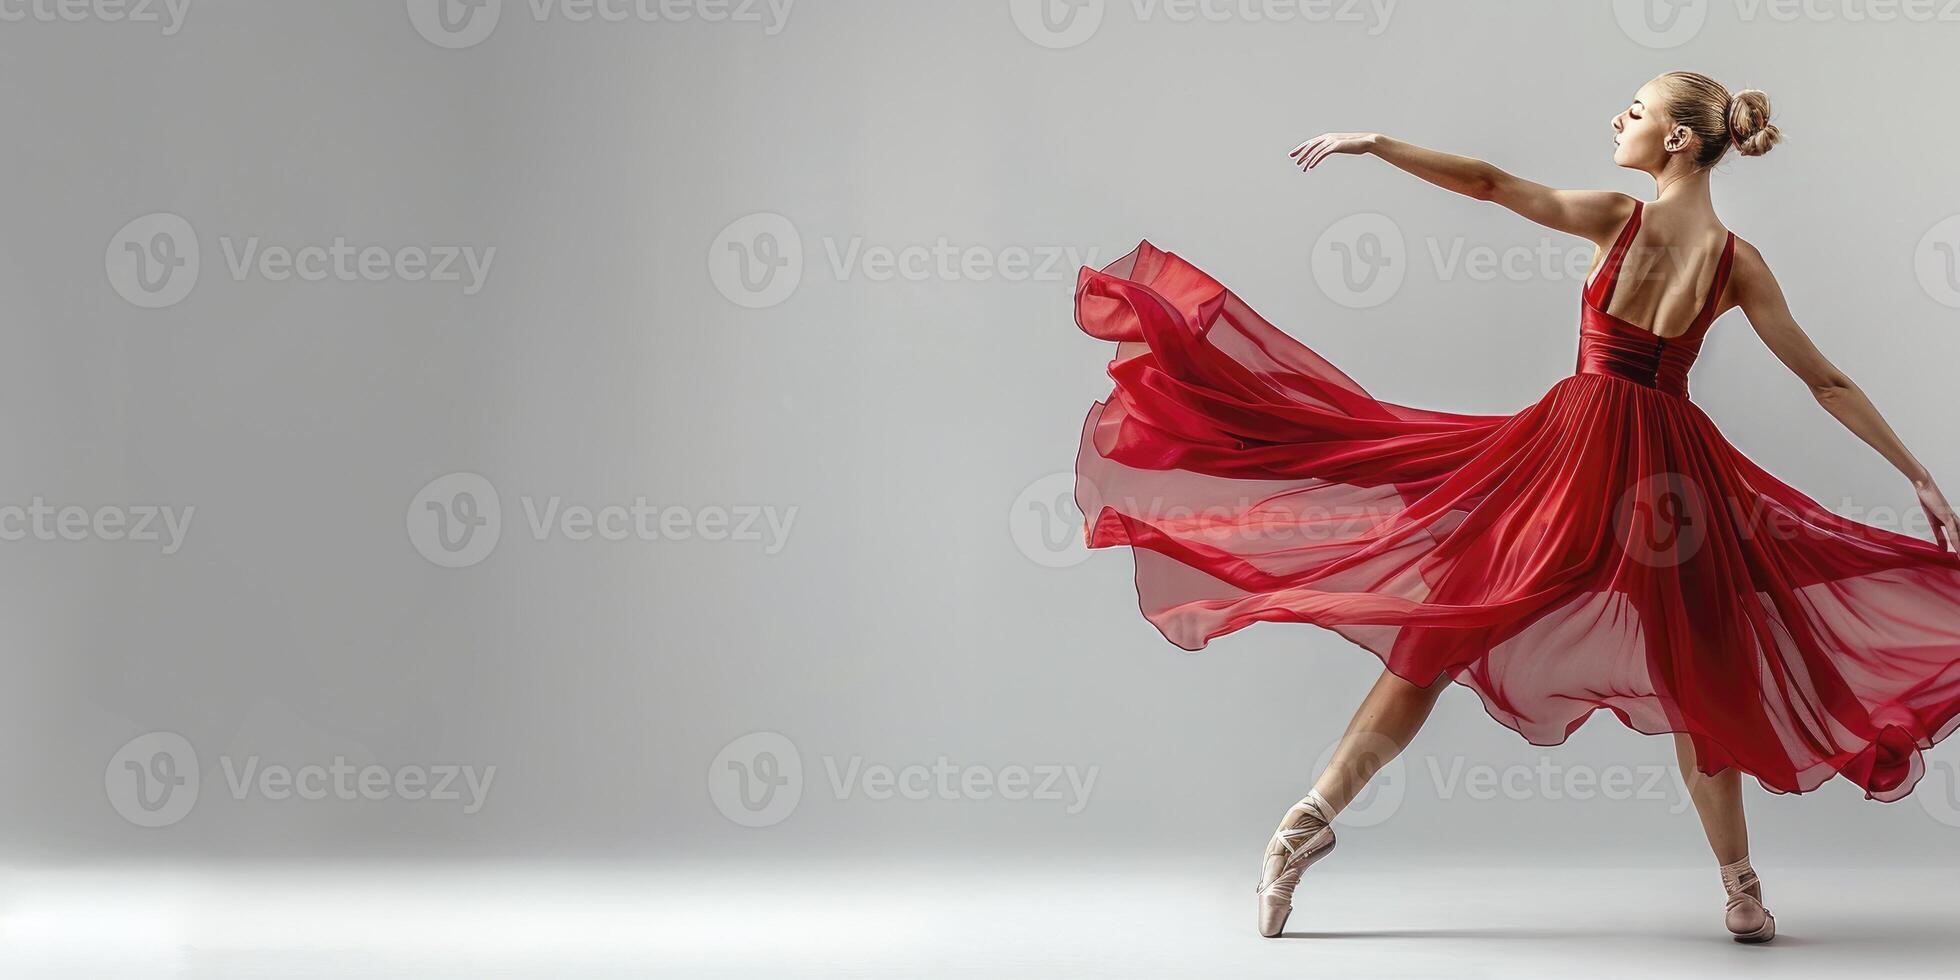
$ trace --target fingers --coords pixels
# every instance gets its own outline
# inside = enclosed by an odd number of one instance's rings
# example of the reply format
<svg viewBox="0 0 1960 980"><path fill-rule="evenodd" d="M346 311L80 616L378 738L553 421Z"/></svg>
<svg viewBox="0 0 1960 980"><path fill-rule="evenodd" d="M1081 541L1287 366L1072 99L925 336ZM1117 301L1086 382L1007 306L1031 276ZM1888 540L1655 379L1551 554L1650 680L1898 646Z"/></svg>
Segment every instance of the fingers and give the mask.
<svg viewBox="0 0 1960 980"><path fill-rule="evenodd" d="M1350 133L1324 133L1296 147L1289 155L1303 171L1312 169L1328 156L1333 154L1361 152L1353 149L1366 134Z"/></svg>
<svg viewBox="0 0 1960 980"><path fill-rule="evenodd" d="M1304 171L1306 160L1311 154L1327 137L1323 134L1305 142L1295 149L1291 156L1297 164L1301 164Z"/></svg>
<svg viewBox="0 0 1960 980"><path fill-rule="evenodd" d="M1942 499L1936 497L1932 502L1922 501L1922 506L1931 520L1936 540L1943 550L1952 547L1960 554L1960 522L1949 505Z"/></svg>

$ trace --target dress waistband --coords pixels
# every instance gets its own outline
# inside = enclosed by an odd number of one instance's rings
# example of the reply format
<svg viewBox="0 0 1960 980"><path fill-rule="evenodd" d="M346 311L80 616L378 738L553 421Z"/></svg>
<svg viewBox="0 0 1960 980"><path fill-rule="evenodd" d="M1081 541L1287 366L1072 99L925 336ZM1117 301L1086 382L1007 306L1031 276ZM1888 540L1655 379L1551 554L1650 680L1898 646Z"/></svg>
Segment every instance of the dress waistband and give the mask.
<svg viewBox="0 0 1960 980"><path fill-rule="evenodd" d="M1668 339L1655 337L1649 341L1587 331L1582 335L1576 373L1615 376L1665 393L1687 398L1687 374L1695 355L1694 351L1684 346L1670 343Z"/></svg>

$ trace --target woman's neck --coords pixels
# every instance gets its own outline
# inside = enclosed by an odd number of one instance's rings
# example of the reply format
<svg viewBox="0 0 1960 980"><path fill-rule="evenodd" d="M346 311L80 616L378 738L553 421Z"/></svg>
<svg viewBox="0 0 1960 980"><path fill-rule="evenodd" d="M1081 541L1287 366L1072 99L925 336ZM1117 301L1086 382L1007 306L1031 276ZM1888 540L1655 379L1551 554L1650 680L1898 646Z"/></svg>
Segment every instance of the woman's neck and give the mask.
<svg viewBox="0 0 1960 980"><path fill-rule="evenodd" d="M1655 175L1656 187L1655 200L1683 204L1712 211L1712 201L1710 171L1702 168L1676 170L1670 168Z"/></svg>

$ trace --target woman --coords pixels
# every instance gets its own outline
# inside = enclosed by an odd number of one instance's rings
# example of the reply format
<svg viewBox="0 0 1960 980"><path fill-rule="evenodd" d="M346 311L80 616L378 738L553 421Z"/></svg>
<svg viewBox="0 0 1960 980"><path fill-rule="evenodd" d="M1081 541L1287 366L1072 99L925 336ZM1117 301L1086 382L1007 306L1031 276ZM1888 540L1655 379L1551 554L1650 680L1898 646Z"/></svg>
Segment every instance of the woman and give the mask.
<svg viewBox="0 0 1960 980"><path fill-rule="evenodd" d="M1510 416L1456 415L1379 401L1194 266L1147 243L1105 270L1084 270L1075 301L1082 330L1117 344L1111 396L1093 407L1082 434L1076 489L1090 547L1131 546L1141 611L1169 640L1190 651L1255 621L1317 623L1377 655L1386 667L1310 792L1285 814L1266 851L1256 908L1261 935L1279 935L1302 872L1334 848L1333 819L1419 730L1448 676L1477 692L1491 716L1539 745L1559 744L1600 707L1643 734L1670 733L1727 891L1726 927L1741 942L1767 942L1776 930L1749 859L1739 776L1746 771L1771 791L1801 793L1842 775L1881 801L1903 799L1923 773L1922 755L1960 720L1960 556L1960 525L1940 490L1859 388L1809 342L1760 252L1722 227L1710 202L1710 169L1731 150L1761 156L1781 139L1762 91L1731 93L1707 76L1679 71L1650 80L1614 119L1615 163L1653 176L1653 202L1613 192L1554 190L1469 159L1366 133L1322 134L1292 151L1304 170L1335 154L1372 154L1422 179L1593 242L1600 250L1582 293L1577 366L1536 403ZM1747 460L1688 397L1687 373L1713 321L1734 307L1827 411L1910 480L1938 543L1839 517Z"/></svg>

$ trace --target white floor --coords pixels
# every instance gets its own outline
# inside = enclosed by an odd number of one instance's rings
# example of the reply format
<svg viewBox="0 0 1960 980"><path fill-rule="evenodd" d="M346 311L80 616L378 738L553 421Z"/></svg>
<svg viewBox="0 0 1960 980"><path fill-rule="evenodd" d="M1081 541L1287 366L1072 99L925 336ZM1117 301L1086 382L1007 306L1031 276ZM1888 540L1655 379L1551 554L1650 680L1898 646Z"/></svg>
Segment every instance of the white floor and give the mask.
<svg viewBox="0 0 1960 980"><path fill-rule="evenodd" d="M11 978L317 978L904 977L1456 977L1952 976L1960 955L1960 875L1945 871L1764 871L1781 935L1770 947L1745 947L1729 941L1720 926L1721 894L1711 869L1560 871L1418 867L1372 874L1324 866L1311 873L1285 938L1263 941L1252 931L1252 881L1215 861L1158 870L988 865L862 869L835 865L747 869L393 868L274 867L222 870L0 870L0 976Z"/></svg>

